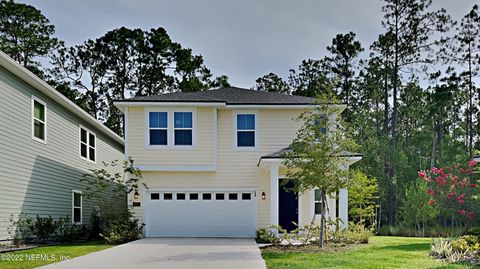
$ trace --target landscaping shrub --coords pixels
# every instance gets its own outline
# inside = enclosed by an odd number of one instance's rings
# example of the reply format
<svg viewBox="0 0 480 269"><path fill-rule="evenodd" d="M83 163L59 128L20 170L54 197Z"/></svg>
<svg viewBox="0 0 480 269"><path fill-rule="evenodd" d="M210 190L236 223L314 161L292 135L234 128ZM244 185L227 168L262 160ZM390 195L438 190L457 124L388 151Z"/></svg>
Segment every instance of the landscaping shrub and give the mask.
<svg viewBox="0 0 480 269"><path fill-rule="evenodd" d="M434 238L431 246L431 250L430 255L437 258L441 259L446 258L452 255L454 251L452 246L450 240L445 238Z"/></svg>
<svg viewBox="0 0 480 269"><path fill-rule="evenodd" d="M395 226L385 225L379 229L375 231L377 235L390 236L395 236L418 237L447 237L452 238L457 237L465 233L463 227L443 227L439 225L429 226L431 227L425 227L425 230L419 230L414 227L399 225Z"/></svg>
<svg viewBox="0 0 480 269"><path fill-rule="evenodd" d="M128 209L116 222L112 222L109 226L104 228L104 232L99 235L107 242L111 244L120 244L139 239L141 237L144 224L140 224L138 219L134 217Z"/></svg>
<svg viewBox="0 0 480 269"><path fill-rule="evenodd" d="M276 244L280 243L280 238L269 228L258 228L256 232L256 239L257 243L267 243Z"/></svg>
<svg viewBox="0 0 480 269"><path fill-rule="evenodd" d="M59 218L56 222L56 232L55 232L57 240L61 241L62 242L69 242L73 241L78 238L79 234L78 229L76 225L72 224L71 220L69 216L64 217L66 218Z"/></svg>
<svg viewBox="0 0 480 269"><path fill-rule="evenodd" d="M474 235L465 235L463 236L451 241L451 245L454 251L461 252L465 252L465 251L469 252L480 251L480 239L478 236Z"/></svg>
<svg viewBox="0 0 480 269"><path fill-rule="evenodd" d="M475 227L468 229L465 233L465 235L473 235L480 236L480 227Z"/></svg>
<svg viewBox="0 0 480 269"><path fill-rule="evenodd" d="M32 226L32 234L39 240L44 243L53 235L55 234L57 227L55 220L50 216L46 217L41 217L37 215L36 219Z"/></svg>
<svg viewBox="0 0 480 269"><path fill-rule="evenodd" d="M32 226L33 220L29 216L22 212L22 214L21 212L16 220L13 214L10 218L9 220L11 224L8 228L8 232L11 238L13 238L13 243L16 245L24 244L25 243L32 239L33 236L32 231Z"/></svg>
<svg viewBox="0 0 480 269"><path fill-rule="evenodd" d="M335 230L331 229L327 229L328 233L327 234L327 242L343 243L348 244L364 244L368 243L370 237L374 235L373 229L366 228L363 223L356 223L350 222L346 229L341 229Z"/></svg>

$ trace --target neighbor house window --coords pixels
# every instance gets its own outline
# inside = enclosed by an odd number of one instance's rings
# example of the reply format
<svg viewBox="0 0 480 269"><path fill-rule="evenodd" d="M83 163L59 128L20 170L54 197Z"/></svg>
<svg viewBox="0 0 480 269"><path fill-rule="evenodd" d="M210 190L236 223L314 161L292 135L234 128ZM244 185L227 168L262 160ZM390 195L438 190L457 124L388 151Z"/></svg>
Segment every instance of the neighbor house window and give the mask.
<svg viewBox="0 0 480 269"><path fill-rule="evenodd" d="M82 224L82 193L79 191L72 191L72 222L76 224Z"/></svg>
<svg viewBox="0 0 480 269"><path fill-rule="evenodd" d="M168 112L149 112L149 145L168 145Z"/></svg>
<svg viewBox="0 0 480 269"><path fill-rule="evenodd" d="M322 212L322 202L321 193L319 189L315 189L314 192L314 207L315 213L316 215L320 215Z"/></svg>
<svg viewBox="0 0 480 269"><path fill-rule="evenodd" d="M255 114L237 114L236 119L236 123L237 147L255 147Z"/></svg>
<svg viewBox="0 0 480 269"><path fill-rule="evenodd" d="M32 99L32 134L34 139L39 141L46 142L46 103L34 97Z"/></svg>
<svg viewBox="0 0 480 269"><path fill-rule="evenodd" d="M94 133L83 127L80 127L80 154L81 158L94 162L96 161L96 136Z"/></svg>
<svg viewBox="0 0 480 269"><path fill-rule="evenodd" d="M320 139L321 135L327 134L326 133L327 129L326 127L328 123L328 119L326 118L325 114L318 114L320 115L316 115L314 119L314 124L318 129L317 140Z"/></svg>
<svg viewBox="0 0 480 269"><path fill-rule="evenodd" d="M174 112L174 145L192 145L193 128L192 119L192 112Z"/></svg>

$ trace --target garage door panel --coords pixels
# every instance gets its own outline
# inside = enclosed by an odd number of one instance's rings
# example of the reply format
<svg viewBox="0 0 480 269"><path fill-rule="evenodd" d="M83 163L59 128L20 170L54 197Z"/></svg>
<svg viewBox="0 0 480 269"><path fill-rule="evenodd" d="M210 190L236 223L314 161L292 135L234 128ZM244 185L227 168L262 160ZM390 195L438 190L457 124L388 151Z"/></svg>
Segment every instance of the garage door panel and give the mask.
<svg viewBox="0 0 480 269"><path fill-rule="evenodd" d="M146 235L150 237L167 237L171 236L188 237L251 237L255 236L256 224L256 197L252 194L244 197L251 199L242 200L242 192L238 192L238 200L228 200L230 192L225 192L225 200L188 200L188 194L186 200L164 200L162 194L160 200L149 200L146 215ZM192 190L195 194L199 191ZM211 199L215 199L214 194ZM176 197L175 194L171 197Z"/></svg>

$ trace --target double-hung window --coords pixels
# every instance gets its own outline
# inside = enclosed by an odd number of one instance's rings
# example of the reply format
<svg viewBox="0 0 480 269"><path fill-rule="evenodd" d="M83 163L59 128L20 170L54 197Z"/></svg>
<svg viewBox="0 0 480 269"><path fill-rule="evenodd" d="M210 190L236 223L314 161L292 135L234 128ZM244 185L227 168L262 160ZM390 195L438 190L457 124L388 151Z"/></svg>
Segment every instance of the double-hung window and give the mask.
<svg viewBox="0 0 480 269"><path fill-rule="evenodd" d="M168 112L149 112L149 145L159 145L166 146L168 143Z"/></svg>
<svg viewBox="0 0 480 269"><path fill-rule="evenodd" d="M255 146L255 138L256 134L255 125L256 127L255 120L256 122L255 114L236 114L236 133L237 147L244 148L249 148L247 147L254 148Z"/></svg>
<svg viewBox="0 0 480 269"><path fill-rule="evenodd" d="M39 141L44 142L46 142L46 114L47 110L46 107L46 103L45 103L34 97L32 99L32 138Z"/></svg>
<svg viewBox="0 0 480 269"><path fill-rule="evenodd" d="M319 189L315 189L314 192L314 210L316 215L320 215L322 212L322 200L321 193Z"/></svg>
<svg viewBox="0 0 480 269"><path fill-rule="evenodd" d="M92 132L80 126L80 157L87 160L94 162L96 161L96 135Z"/></svg>
<svg viewBox="0 0 480 269"><path fill-rule="evenodd" d="M177 146L177 145L184 146L188 146L192 145L193 130L192 119L192 112L174 112L174 145Z"/></svg>
<svg viewBox="0 0 480 269"><path fill-rule="evenodd" d="M72 191L72 222L75 224L82 224L82 193L79 191Z"/></svg>
<svg viewBox="0 0 480 269"><path fill-rule="evenodd" d="M318 140L323 136L321 135L325 135L327 131L328 120L324 114L318 114L320 115L316 115L314 119L314 124L317 129L316 138Z"/></svg>

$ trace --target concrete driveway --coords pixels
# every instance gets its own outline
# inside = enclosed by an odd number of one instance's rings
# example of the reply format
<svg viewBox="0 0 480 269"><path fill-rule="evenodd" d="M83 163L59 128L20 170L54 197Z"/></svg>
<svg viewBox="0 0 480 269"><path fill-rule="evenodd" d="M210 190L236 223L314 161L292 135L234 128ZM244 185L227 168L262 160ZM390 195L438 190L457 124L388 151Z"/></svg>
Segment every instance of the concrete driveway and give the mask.
<svg viewBox="0 0 480 269"><path fill-rule="evenodd" d="M148 269L204 269L266 269L265 263L261 256L260 251L253 239L207 238L146 238L108 249L57 263L48 265L40 268L49 269L68 269L72 268L101 269L107 268L118 269L131 269L135 268Z"/></svg>

